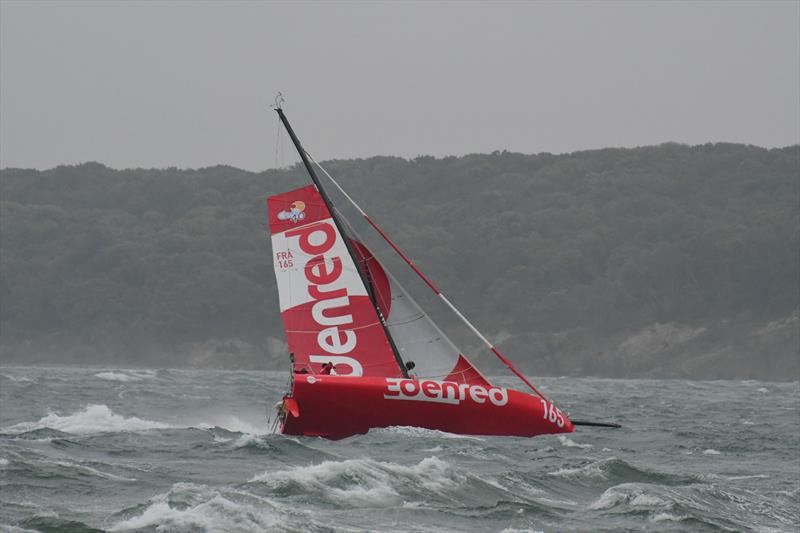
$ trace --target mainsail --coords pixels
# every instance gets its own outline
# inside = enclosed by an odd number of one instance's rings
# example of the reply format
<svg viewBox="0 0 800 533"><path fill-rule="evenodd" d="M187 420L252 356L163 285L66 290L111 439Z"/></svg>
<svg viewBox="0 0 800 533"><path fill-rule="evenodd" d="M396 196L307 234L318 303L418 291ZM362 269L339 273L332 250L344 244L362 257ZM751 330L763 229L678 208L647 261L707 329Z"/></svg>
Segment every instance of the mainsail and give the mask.
<svg viewBox="0 0 800 533"><path fill-rule="evenodd" d="M488 381L471 364L367 248L349 235L343 236L333 221L332 215L314 185L270 197L268 201L270 226L280 306L290 350L298 367L317 372L325 362L333 362L338 374L396 377L403 376L398 360L415 362L414 375L418 377L472 384L489 385ZM369 294L372 294L397 350L396 355ZM344 238L349 239L362 275L357 270L345 244Z"/></svg>
<svg viewBox="0 0 800 533"><path fill-rule="evenodd" d="M361 376L403 377L404 373L370 297L370 292L363 282L331 213L315 186L311 185L268 198L269 219L280 305L290 352L294 354L296 365L318 373L323 363L332 362L339 374Z"/></svg>

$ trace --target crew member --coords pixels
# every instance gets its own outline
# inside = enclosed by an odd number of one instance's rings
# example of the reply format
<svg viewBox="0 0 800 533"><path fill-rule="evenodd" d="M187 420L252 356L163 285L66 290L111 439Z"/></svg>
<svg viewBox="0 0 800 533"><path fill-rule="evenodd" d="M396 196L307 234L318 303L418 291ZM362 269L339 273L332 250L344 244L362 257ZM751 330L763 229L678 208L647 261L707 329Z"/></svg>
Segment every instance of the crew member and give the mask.
<svg viewBox="0 0 800 533"><path fill-rule="evenodd" d="M413 361L408 361L405 363L405 367L407 371L408 375L410 379L417 380L417 378L416 374L412 372L416 365Z"/></svg>

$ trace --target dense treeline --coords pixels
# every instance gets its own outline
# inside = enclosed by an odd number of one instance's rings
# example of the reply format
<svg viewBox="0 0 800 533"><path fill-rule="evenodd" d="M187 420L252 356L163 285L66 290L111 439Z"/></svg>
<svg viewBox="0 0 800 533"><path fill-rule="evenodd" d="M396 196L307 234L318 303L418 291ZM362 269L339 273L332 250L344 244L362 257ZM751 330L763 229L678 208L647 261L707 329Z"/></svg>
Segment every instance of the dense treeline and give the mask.
<svg viewBox="0 0 800 533"><path fill-rule="evenodd" d="M563 155L502 153L461 157L404 159L387 157L327 162L326 167L475 322L496 337L587 328L602 336L654 323L698 324L711 319L774 319L789 315L798 307L798 188L800 168L798 146L768 150L752 146L728 144L693 146L669 144L653 147L596 150ZM181 362L154 359L184 346L215 340L236 340L263 348L269 338L282 338L266 223L265 196L309 183L301 167L253 173L223 166L193 170L113 170L95 162L43 171L11 169L1 170L0 322L4 355L27 345L50 346L53 353L94 349L97 353L141 356L146 364Z"/></svg>

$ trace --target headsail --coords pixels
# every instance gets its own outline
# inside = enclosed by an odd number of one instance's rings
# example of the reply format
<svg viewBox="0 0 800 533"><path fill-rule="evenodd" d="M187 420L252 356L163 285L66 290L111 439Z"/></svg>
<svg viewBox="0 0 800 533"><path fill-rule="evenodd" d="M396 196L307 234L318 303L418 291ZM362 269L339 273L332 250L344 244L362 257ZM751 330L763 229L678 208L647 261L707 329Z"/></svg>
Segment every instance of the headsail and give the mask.
<svg viewBox="0 0 800 533"><path fill-rule="evenodd" d="M315 187L311 185L268 198L269 219L280 306L289 346L297 365L318 373L322 364L329 361L336 365L336 372L340 374L397 377L404 375L364 283L347 249L347 244L339 231L325 202Z"/></svg>
<svg viewBox="0 0 800 533"><path fill-rule="evenodd" d="M478 385L489 385L488 381L468 360L411 297L392 275L362 243L354 241L356 253L362 268L366 267L376 299L402 359L406 361L413 361L416 365L413 373L418 377Z"/></svg>

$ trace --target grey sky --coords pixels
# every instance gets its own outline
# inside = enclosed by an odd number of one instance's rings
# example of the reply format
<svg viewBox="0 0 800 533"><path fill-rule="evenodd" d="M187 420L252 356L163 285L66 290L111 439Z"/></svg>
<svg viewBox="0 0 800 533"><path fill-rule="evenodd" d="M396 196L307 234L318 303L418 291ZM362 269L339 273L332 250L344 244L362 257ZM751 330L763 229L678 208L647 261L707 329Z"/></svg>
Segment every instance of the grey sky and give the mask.
<svg viewBox="0 0 800 533"><path fill-rule="evenodd" d="M113 167L198 167L223 163L253 170L274 167L277 119L268 106L278 89L287 96L285 110L302 140L317 159L399 155L456 155L505 149L528 153L676 142L733 141L772 147L800 142L800 2L594 3L367 3L9 2L0 3L0 166L47 168L60 164L95 160ZM295 160L287 145L284 164Z"/></svg>

